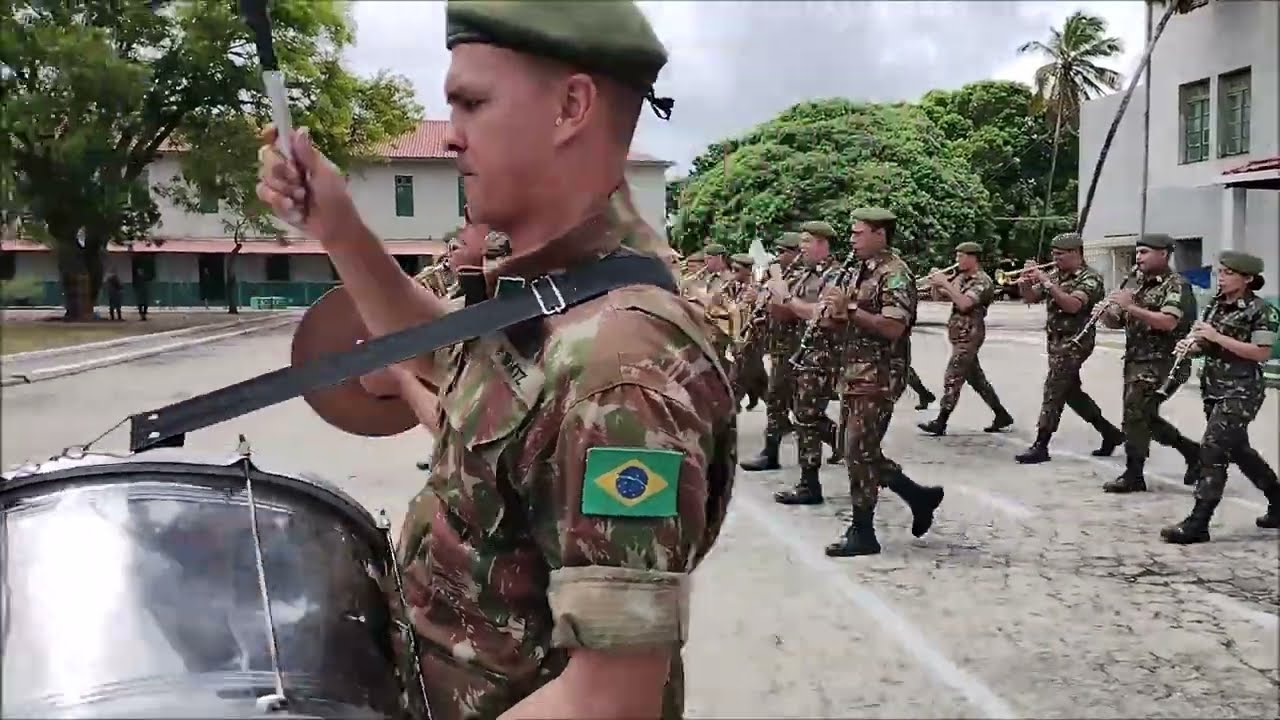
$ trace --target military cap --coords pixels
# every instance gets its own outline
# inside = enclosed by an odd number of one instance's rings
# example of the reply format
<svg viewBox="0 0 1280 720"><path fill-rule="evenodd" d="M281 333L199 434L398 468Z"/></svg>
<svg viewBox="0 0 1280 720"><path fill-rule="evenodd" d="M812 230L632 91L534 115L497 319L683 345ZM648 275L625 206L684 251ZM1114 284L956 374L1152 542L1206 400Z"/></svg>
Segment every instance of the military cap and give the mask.
<svg viewBox="0 0 1280 720"><path fill-rule="evenodd" d="M706 256L725 256L727 253L727 249L722 245L713 243L704 247L703 251Z"/></svg>
<svg viewBox="0 0 1280 720"><path fill-rule="evenodd" d="M774 241L774 245L779 248L785 250L795 250L800 248L800 234L795 232L785 232Z"/></svg>
<svg viewBox="0 0 1280 720"><path fill-rule="evenodd" d="M446 48L450 50L463 43L482 43L559 61L579 69L603 74L644 92L649 92L668 59L667 51L642 12L633 1L589 2L550 0L514 2L507 0L449 0L446 6ZM670 99L650 96L656 110L670 112Z"/></svg>
<svg viewBox="0 0 1280 720"><path fill-rule="evenodd" d="M1264 270L1264 263L1262 259L1250 254L1238 251L1227 250L1220 253L1219 262L1222 266L1241 274L1253 276L1261 275Z"/></svg>
<svg viewBox="0 0 1280 720"><path fill-rule="evenodd" d="M828 240L835 239L836 233L830 224L824 221L807 221L800 226L801 232L828 239Z"/></svg>
<svg viewBox="0 0 1280 720"><path fill-rule="evenodd" d="M1162 233L1144 233L1135 243L1135 247L1146 247L1161 250L1171 249L1174 245L1174 240L1170 235Z"/></svg>
<svg viewBox="0 0 1280 720"><path fill-rule="evenodd" d="M1083 248L1083 238L1078 233L1060 233L1051 240L1051 248L1062 250L1078 250Z"/></svg>
<svg viewBox="0 0 1280 720"><path fill-rule="evenodd" d="M973 255L981 254L982 250L982 246L974 242L962 242L956 246L955 251L958 252Z"/></svg>
<svg viewBox="0 0 1280 720"><path fill-rule="evenodd" d="M754 258L750 254L744 253L737 253L730 256L730 261L734 264L750 267L754 265Z"/></svg>
<svg viewBox="0 0 1280 720"><path fill-rule="evenodd" d="M702 251L697 251L687 256L686 261L705 261L705 253Z"/></svg>
<svg viewBox="0 0 1280 720"><path fill-rule="evenodd" d="M851 216L851 221L863 221L877 223L887 222L896 220L896 215L890 211L886 209L878 207L861 207L852 211Z"/></svg>

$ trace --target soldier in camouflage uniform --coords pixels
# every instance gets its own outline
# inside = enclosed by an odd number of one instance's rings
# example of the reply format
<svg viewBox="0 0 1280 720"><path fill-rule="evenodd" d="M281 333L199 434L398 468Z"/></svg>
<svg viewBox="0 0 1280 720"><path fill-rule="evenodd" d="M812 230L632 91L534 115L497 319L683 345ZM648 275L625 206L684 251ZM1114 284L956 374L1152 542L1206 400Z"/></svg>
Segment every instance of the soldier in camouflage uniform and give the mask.
<svg viewBox="0 0 1280 720"><path fill-rule="evenodd" d="M916 395L918 399L918 403L915 407L916 410L925 410L932 402L936 400L936 396L927 388L913 367L908 366L906 372L905 385L911 389Z"/></svg>
<svg viewBox="0 0 1280 720"><path fill-rule="evenodd" d="M1136 260L1142 277L1137 288L1118 290L1110 295L1112 304L1101 319L1108 327L1125 327L1123 432L1125 436L1126 470L1121 476L1103 485L1106 492L1121 493L1146 491L1144 468L1152 440L1177 450L1188 465L1183 481L1192 485L1199 476L1200 447L1159 415L1159 408L1165 398L1158 393L1173 365L1172 355L1177 341L1186 335L1195 319L1196 301L1189 283L1181 274L1172 271L1168 263L1174 242L1170 235L1149 233L1136 241ZM1180 369L1179 385L1190 376L1189 365Z"/></svg>
<svg viewBox="0 0 1280 720"><path fill-rule="evenodd" d="M735 396L740 404L744 397L748 399L747 411L754 409L767 390L768 376L763 363L764 346L758 335L744 341L742 337L734 338L733 357L731 372L735 389ZM726 292L743 322L757 299L757 290L752 271L755 261L751 254L741 253L729 257L733 275Z"/></svg>
<svg viewBox="0 0 1280 720"><path fill-rule="evenodd" d="M981 367L979 360L979 352L985 338L985 315L995 295L994 281L980 267L978 257L982 249L977 243L965 242L956 247L958 274L954 280L949 280L940 273L930 274L929 281L935 292L953 303L953 308L948 321L948 336L952 346L952 353L947 367L938 416L932 421L918 424L919 428L933 435L945 435L948 421L957 404L961 390L966 383L975 390L994 413L994 421L983 431L997 432L1011 426L1014 420L1003 406Z"/></svg>
<svg viewBox="0 0 1280 720"><path fill-rule="evenodd" d="M1248 427L1264 405L1265 389L1261 366L1270 357L1280 329L1280 311L1257 295L1265 283L1262 274L1265 266L1259 257L1236 251L1223 251L1219 259L1218 292L1205 311L1204 319L1193 326L1191 336L1179 342L1186 354L1204 357L1200 382L1206 426L1201 443L1200 463L1202 472L1196 483L1194 508L1186 519L1161 531L1162 538L1169 543L1188 544L1210 541L1208 525L1226 487L1228 463L1235 463L1246 477L1267 497L1267 512L1255 520L1259 528L1280 529L1280 482L1274 469L1250 445Z"/></svg>
<svg viewBox="0 0 1280 720"><path fill-rule="evenodd" d="M829 324L843 339L838 348L843 349L839 385L846 413L844 448L853 508L852 523L841 540L826 547L826 554L837 558L880 553L874 527L874 514L879 487L888 487L906 500L913 513L912 533L919 537L931 527L933 513L943 498L942 488L920 486L905 475L900 465L884 456L881 446L891 420L893 407L905 388L905 376L910 363L909 334L917 303L916 285L907 265L889 249L897 217L883 208L860 208L852 213L852 240L858 263L844 282L824 292Z"/></svg>
<svg viewBox="0 0 1280 720"><path fill-rule="evenodd" d="M721 361L727 368L729 363L728 351L733 341L726 330L730 309L726 303L727 297L725 293L730 281L730 274L727 264L727 250L720 244L709 244L703 250L705 264L699 272L687 279L682 288L682 294L693 303L702 309L714 344L719 352Z"/></svg>
<svg viewBox="0 0 1280 720"><path fill-rule="evenodd" d="M1083 390L1080 375L1081 367L1093 352L1096 340L1096 327L1092 325L1078 341L1070 342L1089 323L1094 306L1104 298L1104 284L1101 276L1084 263L1082 237L1074 233L1065 233L1052 238L1051 247L1056 267L1047 274L1038 269L1031 269L1019 278L1018 286L1022 299L1029 304L1044 301L1046 305L1046 331L1048 370L1044 383L1044 392L1035 441L1025 452L1015 456L1017 462L1027 465L1051 460L1048 449L1051 438L1058 429L1064 406L1068 406L1102 435L1101 446L1092 454L1101 457L1109 456L1124 440L1124 434L1106 419L1095 401Z"/></svg>
<svg viewBox="0 0 1280 720"><path fill-rule="evenodd" d="M733 483L736 423L731 387L696 308L663 288L639 285L622 288L541 319L526 335L536 343L521 350L508 333L494 333L401 364L438 391L444 420L430 486L441 507L419 547L400 547L409 617L420 642L422 674L434 719L575 716L677 718L683 714L681 649L688 632L689 575L712 548L722 526ZM634 2L575 3L571 14L545 12L541 3L450 3L446 5L447 44L453 56L445 87L452 107L450 144L456 148L476 223L498 223L510 234L512 253L494 272L525 279L604 255L630 253L626 222L607 203L622 174L643 95L664 116L671 106L650 89L667 54ZM374 337L440 317L450 308L407 278L357 215L344 178L300 130L291 136L292 162L274 149L275 130L262 137L259 195L282 218L305 206L298 227L325 246ZM530 111L522 97L559 109L560 119ZM431 519L408 516L406 526L418 527ZM538 228L572 227L555 237Z"/></svg>
<svg viewBox="0 0 1280 720"><path fill-rule="evenodd" d="M766 393L766 423L764 448L758 455L741 463L742 469L749 471L766 471L780 469L778 454L781 439L793 429L791 414L795 394L794 371L789 361L796 349L801 330L799 321L789 314L770 309L763 319L753 318L752 322L762 322L764 326L762 334L770 360L768 387ZM765 285L766 301L771 307L776 296L780 298L793 293L800 278L807 272L800 256L800 233L785 232L774 242L778 252L777 262L770 269L772 280Z"/></svg>
<svg viewBox="0 0 1280 720"><path fill-rule="evenodd" d="M821 466L823 444L836 446L836 424L825 414L834 390L838 349L835 331L832 327L815 326L811 334L809 347L800 347L796 356L794 410L798 458L801 474L797 484L793 490L775 493L775 501L782 504L819 504L823 502L819 474ZM830 243L835 237L834 229L825 221L809 221L801 225L801 246L806 270L789 289L790 297L780 294L773 298L773 306L780 317L789 315L800 320L801 341L817 310L823 291L827 289L831 274L839 265L830 254Z"/></svg>

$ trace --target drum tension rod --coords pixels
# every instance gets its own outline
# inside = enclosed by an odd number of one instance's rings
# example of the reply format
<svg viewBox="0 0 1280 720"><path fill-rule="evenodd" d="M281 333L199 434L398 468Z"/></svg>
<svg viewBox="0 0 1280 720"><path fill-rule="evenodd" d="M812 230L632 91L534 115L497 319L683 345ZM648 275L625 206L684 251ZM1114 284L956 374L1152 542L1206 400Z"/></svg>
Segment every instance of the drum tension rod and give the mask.
<svg viewBox="0 0 1280 720"><path fill-rule="evenodd" d="M272 615L271 604L266 581L264 557L259 530L252 481L252 467L250 446L245 436L241 433L236 451L241 458L249 511L259 589L263 605L270 656L276 692L258 697L255 706L258 712L275 712L285 710L288 706L279 659L278 641Z"/></svg>

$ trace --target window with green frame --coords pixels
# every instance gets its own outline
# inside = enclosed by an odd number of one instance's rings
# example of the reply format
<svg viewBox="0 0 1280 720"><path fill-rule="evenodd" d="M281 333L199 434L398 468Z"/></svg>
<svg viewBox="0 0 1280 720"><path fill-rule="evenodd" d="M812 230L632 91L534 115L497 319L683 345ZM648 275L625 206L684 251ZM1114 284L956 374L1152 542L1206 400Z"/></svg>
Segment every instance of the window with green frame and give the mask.
<svg viewBox="0 0 1280 720"><path fill-rule="evenodd" d="M1180 89L1180 123L1182 131L1182 142L1181 163L1192 163L1207 160L1210 155L1210 112L1209 81L1206 79L1184 85Z"/></svg>
<svg viewBox="0 0 1280 720"><path fill-rule="evenodd" d="M464 217L467 202L465 192L464 176L459 175L457 179L457 191L458 213L459 217Z"/></svg>
<svg viewBox="0 0 1280 720"><path fill-rule="evenodd" d="M1247 154L1250 150L1251 73L1250 68L1245 68L1219 77L1219 157Z"/></svg>
<svg viewBox="0 0 1280 720"><path fill-rule="evenodd" d="M413 176L397 175L394 177L395 211L397 217L414 217Z"/></svg>
<svg viewBox="0 0 1280 720"><path fill-rule="evenodd" d="M219 210L219 199L215 196L211 194L205 194L200 197L199 210L201 214L217 214Z"/></svg>

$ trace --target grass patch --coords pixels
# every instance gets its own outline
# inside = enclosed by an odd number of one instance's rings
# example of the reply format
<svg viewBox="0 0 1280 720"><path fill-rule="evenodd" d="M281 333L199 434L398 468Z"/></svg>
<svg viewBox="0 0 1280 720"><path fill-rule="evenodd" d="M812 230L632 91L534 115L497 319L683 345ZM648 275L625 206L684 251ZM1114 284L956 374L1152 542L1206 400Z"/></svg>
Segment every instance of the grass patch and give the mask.
<svg viewBox="0 0 1280 720"><path fill-rule="evenodd" d="M82 323L70 323L59 320L47 313L19 313L7 312L0 326L0 356L109 340L130 336L161 332L199 325L226 322L236 318L220 313L152 313L146 323L131 317L123 321L104 320Z"/></svg>

